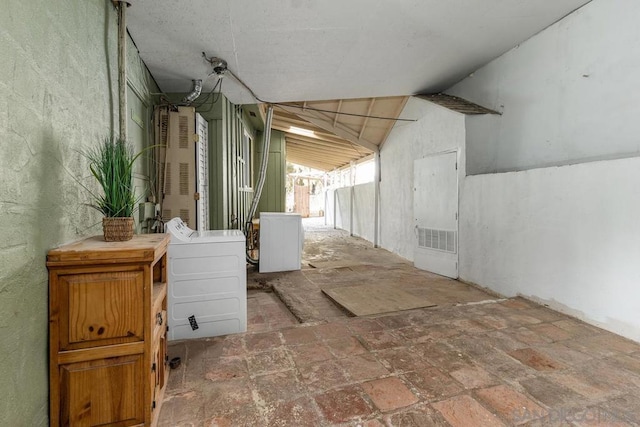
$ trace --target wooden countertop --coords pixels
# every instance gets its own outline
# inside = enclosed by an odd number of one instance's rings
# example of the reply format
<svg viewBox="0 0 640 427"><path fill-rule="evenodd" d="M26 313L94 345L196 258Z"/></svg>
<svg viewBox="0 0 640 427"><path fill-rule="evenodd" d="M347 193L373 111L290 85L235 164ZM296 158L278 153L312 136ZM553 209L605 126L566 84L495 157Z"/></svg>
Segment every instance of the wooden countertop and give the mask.
<svg viewBox="0 0 640 427"><path fill-rule="evenodd" d="M134 236L132 240L121 242L106 242L102 235L87 238L50 250L47 256L47 267L89 264L96 265L100 264L123 263L152 262L165 252L171 237L167 234L140 234Z"/></svg>

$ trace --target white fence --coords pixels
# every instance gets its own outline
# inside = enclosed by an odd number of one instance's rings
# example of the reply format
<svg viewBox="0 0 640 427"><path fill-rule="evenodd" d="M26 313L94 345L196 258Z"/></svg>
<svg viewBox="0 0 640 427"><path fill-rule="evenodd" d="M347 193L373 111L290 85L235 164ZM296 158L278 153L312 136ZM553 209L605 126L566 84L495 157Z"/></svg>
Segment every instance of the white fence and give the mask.
<svg viewBox="0 0 640 427"><path fill-rule="evenodd" d="M373 182L353 186L327 190L325 193L326 200L325 205L326 207L325 218L327 225L332 225L336 228L348 231L353 235L360 237L371 242L374 242L375 226L375 186Z"/></svg>

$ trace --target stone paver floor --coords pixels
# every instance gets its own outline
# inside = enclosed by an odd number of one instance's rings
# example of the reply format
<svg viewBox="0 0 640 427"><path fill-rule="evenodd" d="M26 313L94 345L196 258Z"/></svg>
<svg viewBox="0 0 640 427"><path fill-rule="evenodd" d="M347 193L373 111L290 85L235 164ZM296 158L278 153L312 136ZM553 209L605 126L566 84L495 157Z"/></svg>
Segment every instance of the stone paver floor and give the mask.
<svg viewBox="0 0 640 427"><path fill-rule="evenodd" d="M339 310L320 315L325 306L297 306L317 311L301 325L273 291L255 290L248 293L248 333L170 344L169 357L181 356L182 365L171 372L160 416L159 426L499 426L508 425L539 426L640 426L640 345L520 298L498 299L487 294L487 298L464 302L446 301L435 307L361 318L349 317ZM397 257L389 254L390 265L398 266ZM411 273L411 266L402 266L401 271ZM408 275L415 281L422 272ZM380 270L382 281L390 278ZM278 283L294 283L288 278ZM376 280L377 274L370 274L370 280Z"/></svg>

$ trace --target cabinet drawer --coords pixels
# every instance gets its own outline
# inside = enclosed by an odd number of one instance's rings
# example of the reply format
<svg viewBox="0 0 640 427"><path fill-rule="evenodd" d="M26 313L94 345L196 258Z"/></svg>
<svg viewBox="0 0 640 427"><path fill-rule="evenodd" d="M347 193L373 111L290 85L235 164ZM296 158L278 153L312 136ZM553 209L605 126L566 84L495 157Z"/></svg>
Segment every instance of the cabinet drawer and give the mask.
<svg viewBox="0 0 640 427"><path fill-rule="evenodd" d="M61 308L60 313L59 332L60 350L68 350L144 340L143 312L144 290L144 273L140 269L131 271L119 271L62 275L57 278L57 291Z"/></svg>
<svg viewBox="0 0 640 427"><path fill-rule="evenodd" d="M60 418L60 424L64 426L99 426L106 425L131 426L144 423L144 385L143 354L135 355L64 365L60 366L60 388L61 395Z"/></svg>

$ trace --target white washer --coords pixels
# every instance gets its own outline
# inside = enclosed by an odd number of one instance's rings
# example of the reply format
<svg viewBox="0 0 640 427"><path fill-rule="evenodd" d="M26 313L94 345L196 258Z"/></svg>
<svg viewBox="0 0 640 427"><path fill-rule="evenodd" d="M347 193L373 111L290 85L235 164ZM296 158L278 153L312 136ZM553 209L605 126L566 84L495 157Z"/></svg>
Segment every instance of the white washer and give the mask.
<svg viewBox="0 0 640 427"><path fill-rule="evenodd" d="M174 218L166 224L166 231L172 235L168 250L168 270L169 274L168 293L168 339L172 340L209 337L245 332L247 328L247 310L245 237L240 230L225 230L195 231L186 226L180 218Z"/></svg>

